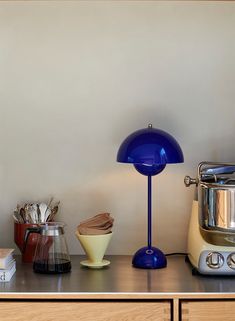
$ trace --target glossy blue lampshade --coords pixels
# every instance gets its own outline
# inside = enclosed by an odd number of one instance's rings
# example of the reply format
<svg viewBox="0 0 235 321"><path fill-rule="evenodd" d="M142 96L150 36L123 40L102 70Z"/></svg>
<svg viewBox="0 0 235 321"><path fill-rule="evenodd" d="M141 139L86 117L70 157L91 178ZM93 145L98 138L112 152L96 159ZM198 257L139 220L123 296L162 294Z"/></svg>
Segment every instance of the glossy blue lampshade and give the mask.
<svg viewBox="0 0 235 321"><path fill-rule="evenodd" d="M184 162L184 159L182 151L178 143L173 136L162 130L154 128L150 124L147 128L141 129L134 132L127 137L122 143L118 151L117 156L117 162L139 164L148 166L155 165L165 165L168 163L180 163Z"/></svg>

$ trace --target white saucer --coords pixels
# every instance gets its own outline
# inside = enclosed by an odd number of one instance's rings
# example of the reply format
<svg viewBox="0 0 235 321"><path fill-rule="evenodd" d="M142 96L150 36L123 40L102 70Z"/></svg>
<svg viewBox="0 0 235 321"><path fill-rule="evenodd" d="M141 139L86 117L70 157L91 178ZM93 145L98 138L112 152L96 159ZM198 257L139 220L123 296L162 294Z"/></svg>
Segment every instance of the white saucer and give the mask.
<svg viewBox="0 0 235 321"><path fill-rule="evenodd" d="M79 263L83 266L84 266L94 269L99 269L103 267L108 266L110 263L110 261L106 260L102 260L102 262L98 263L94 263L88 260L84 260Z"/></svg>

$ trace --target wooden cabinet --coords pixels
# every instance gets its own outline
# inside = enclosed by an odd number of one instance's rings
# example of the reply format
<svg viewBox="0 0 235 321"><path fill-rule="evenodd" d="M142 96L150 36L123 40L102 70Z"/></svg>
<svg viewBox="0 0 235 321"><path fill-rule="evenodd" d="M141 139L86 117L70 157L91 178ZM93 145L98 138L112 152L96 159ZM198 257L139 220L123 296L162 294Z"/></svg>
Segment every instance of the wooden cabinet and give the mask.
<svg viewBox="0 0 235 321"><path fill-rule="evenodd" d="M206 301L200 300L195 301L185 301L181 302L181 320L184 321L235 321L235 301L215 300L210 300Z"/></svg>
<svg viewBox="0 0 235 321"><path fill-rule="evenodd" d="M100 301L94 302L78 302L74 301L60 302L47 301L47 302L40 301L36 302L32 301L21 301L17 302L0 302L1 320L8 321L68 321L146 321L171 321L170 303L169 301L151 302L105 302Z"/></svg>
<svg viewBox="0 0 235 321"><path fill-rule="evenodd" d="M22 264L20 257L17 257L17 270L11 281L6 283L0 283L0 321L235 321L235 277L204 277L192 275L191 266L181 257L169 257L167 269L154 270L134 269L131 264L131 257L125 256L112 256L108 258L113 262L108 269L92 270L79 267L83 257L73 256L72 261L73 268L71 273L60 275L43 275L34 273L30 264Z"/></svg>
<svg viewBox="0 0 235 321"><path fill-rule="evenodd" d="M172 300L157 300L145 301L143 295L143 300L134 301L126 299L121 301L111 300L96 300L87 302L82 300L38 300L0 301L0 307L1 315L0 320L9 321L75 321L225 321L235 321L235 300L204 300L198 299L196 300L172 298Z"/></svg>
<svg viewBox="0 0 235 321"><path fill-rule="evenodd" d="M0 302L1 320L10 321L92 321L183 321L235 321L235 301L231 300L203 300L199 299L195 300L174 299L170 300L157 300L145 301L143 295L143 300L133 301L128 300L119 302L120 301L97 300L88 302L80 300L59 300L55 301L49 300L28 300L6 301L4 300Z"/></svg>

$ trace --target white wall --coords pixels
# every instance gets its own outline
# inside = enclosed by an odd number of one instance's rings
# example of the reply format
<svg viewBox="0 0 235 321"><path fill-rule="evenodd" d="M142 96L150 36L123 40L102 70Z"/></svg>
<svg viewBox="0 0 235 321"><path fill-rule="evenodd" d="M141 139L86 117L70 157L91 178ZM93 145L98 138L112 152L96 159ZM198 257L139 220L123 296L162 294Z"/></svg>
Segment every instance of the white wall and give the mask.
<svg viewBox="0 0 235 321"><path fill-rule="evenodd" d="M168 166L162 174L154 178L154 244L167 251L185 251L187 229L193 190L184 188L183 179L185 174L195 175L197 163L203 160L226 161L235 161L235 84L235 2L137 1L43 1L27 2L16 1L4 2L0 1L0 196L0 247L14 246L12 212L16 204L26 201L47 200L52 195L61 201L61 209L58 218L67 223L67 237L71 253L82 253L74 234L77 224L85 218L103 211L110 211L115 218L114 236L108 252L115 254L129 254L145 244L146 234L146 178L140 175L130 166L116 163L115 159L118 148L123 139L134 130L145 127L149 122L175 136L184 151L185 163Z"/></svg>

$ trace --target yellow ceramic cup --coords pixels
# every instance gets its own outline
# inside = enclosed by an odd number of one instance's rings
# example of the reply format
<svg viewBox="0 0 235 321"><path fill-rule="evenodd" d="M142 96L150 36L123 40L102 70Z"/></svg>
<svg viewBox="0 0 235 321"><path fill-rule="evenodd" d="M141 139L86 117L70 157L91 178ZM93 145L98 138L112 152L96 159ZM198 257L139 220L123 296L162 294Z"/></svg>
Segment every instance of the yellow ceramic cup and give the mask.
<svg viewBox="0 0 235 321"><path fill-rule="evenodd" d="M76 231L76 235L81 244L81 245L85 252L87 256L90 263L94 264L98 264L102 263L102 262L104 255L109 243L112 236L112 232L107 234L99 235L82 235L77 232Z"/></svg>

